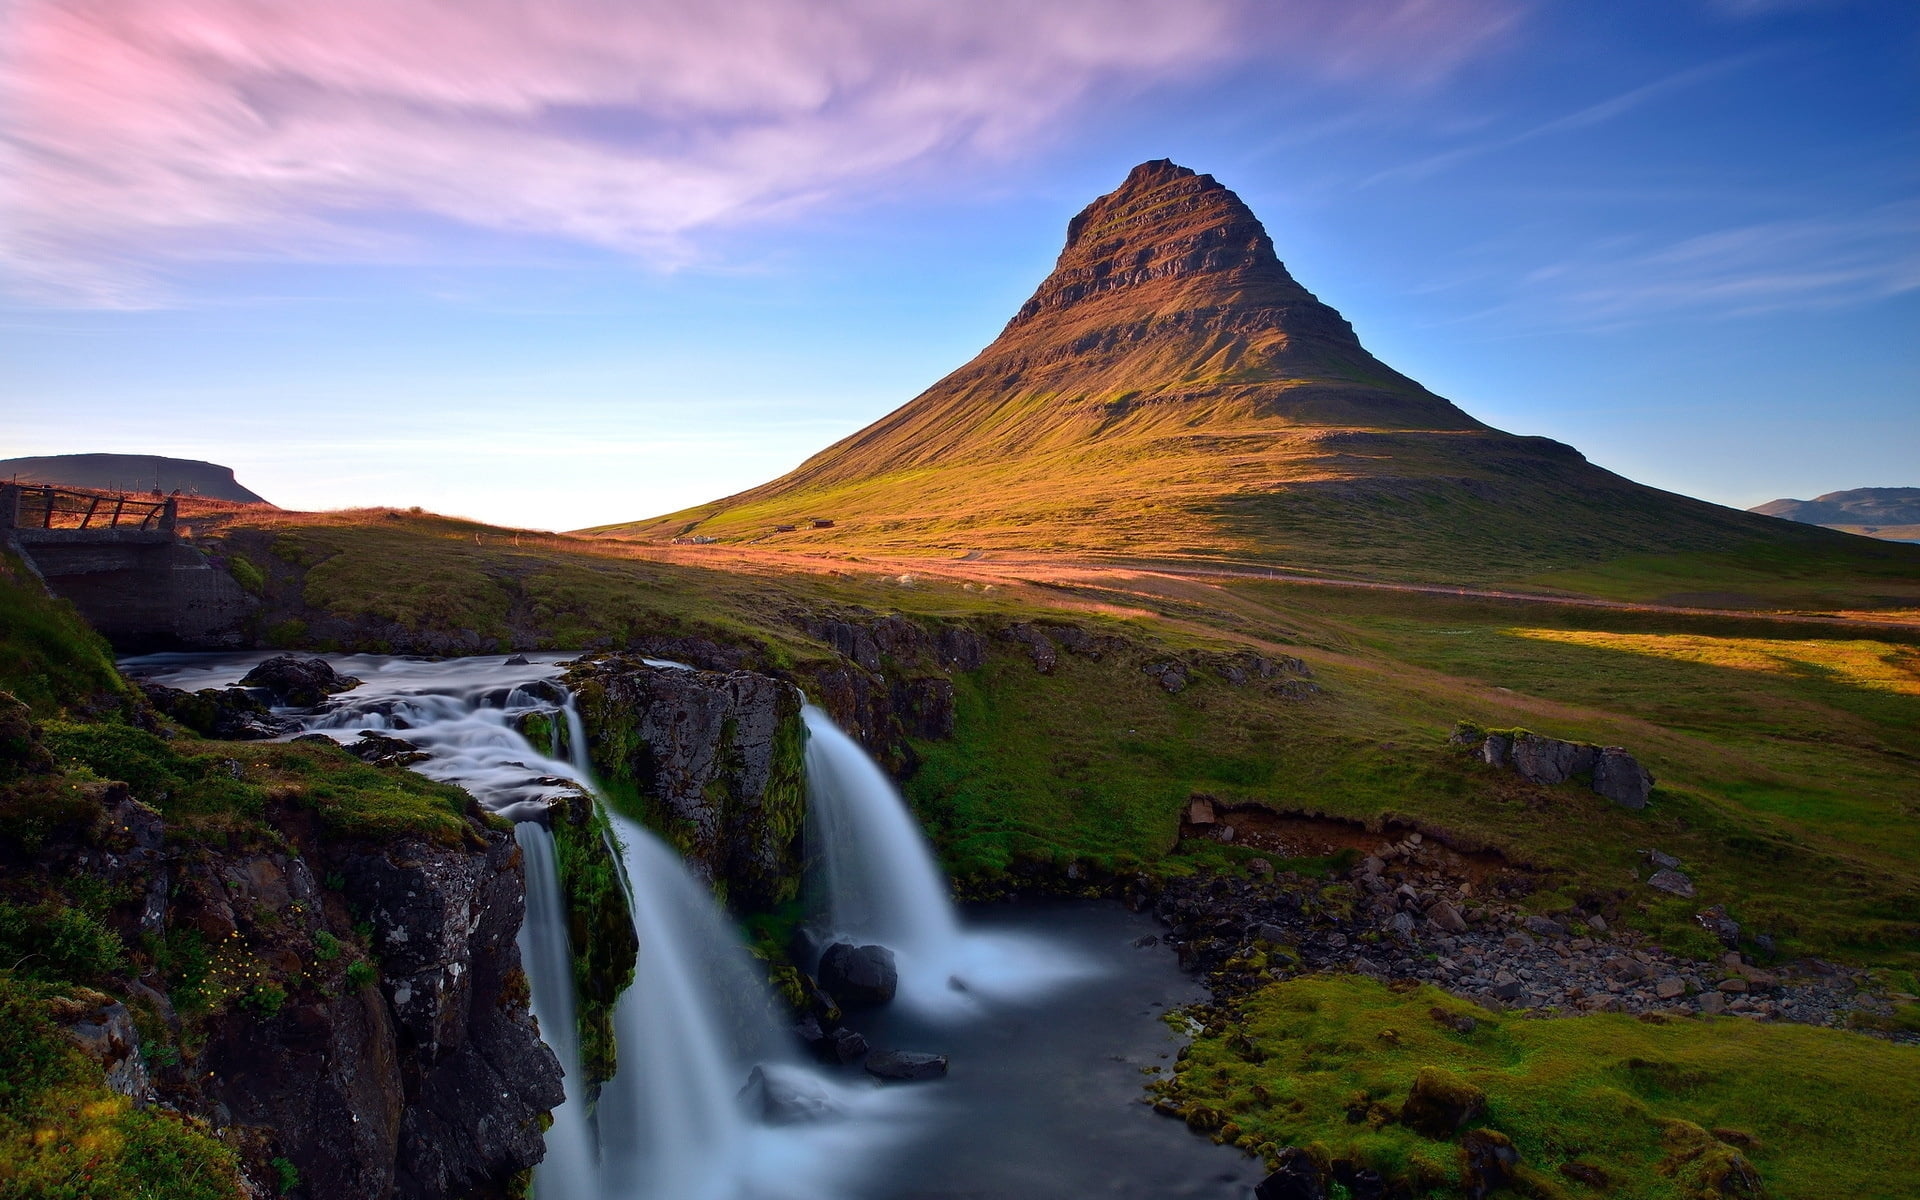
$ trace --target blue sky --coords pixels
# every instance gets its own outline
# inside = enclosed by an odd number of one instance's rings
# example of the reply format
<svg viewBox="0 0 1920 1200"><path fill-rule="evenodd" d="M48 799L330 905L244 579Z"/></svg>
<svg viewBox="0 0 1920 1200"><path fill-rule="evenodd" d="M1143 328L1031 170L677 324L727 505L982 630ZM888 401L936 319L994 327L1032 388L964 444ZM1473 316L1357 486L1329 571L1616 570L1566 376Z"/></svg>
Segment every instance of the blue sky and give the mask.
<svg viewBox="0 0 1920 1200"><path fill-rule="evenodd" d="M1221 178L1259 213L1295 276L1348 316L1373 352L1496 426L1570 441L1597 462L1647 483L1737 506L1855 486L1920 484L1920 8L1908 3L1685 1L1593 5L1494 0L1381 0L1376 4L1131 0L655 3L345 0L316 11L229 0L23 1L0 14L0 376L1 455L113 450L212 458L285 506L419 505L511 524L566 528L663 512L760 482L905 401L986 344L1051 266L1070 216L1144 158L1166 157Z"/></svg>

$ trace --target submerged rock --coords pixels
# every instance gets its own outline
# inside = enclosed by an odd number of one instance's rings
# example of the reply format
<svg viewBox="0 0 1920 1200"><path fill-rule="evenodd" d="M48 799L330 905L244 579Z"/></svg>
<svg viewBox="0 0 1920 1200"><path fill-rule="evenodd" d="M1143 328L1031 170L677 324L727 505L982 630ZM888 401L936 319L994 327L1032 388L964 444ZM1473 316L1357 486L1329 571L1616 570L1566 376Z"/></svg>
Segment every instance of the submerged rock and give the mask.
<svg viewBox="0 0 1920 1200"><path fill-rule="evenodd" d="M756 1064L738 1097L749 1114L772 1125L786 1125L808 1123L830 1118L839 1111L826 1092L814 1081L783 1071L771 1072Z"/></svg>
<svg viewBox="0 0 1920 1200"><path fill-rule="evenodd" d="M873 1052L866 1057L865 1070L879 1078L902 1081L918 1081L944 1077L949 1069L946 1055L918 1052L888 1050Z"/></svg>
<svg viewBox="0 0 1920 1200"><path fill-rule="evenodd" d="M820 960L819 984L843 1006L877 1006L891 1002L897 991L897 971L892 951L877 945L856 946L849 942L838 942L828 948Z"/></svg>

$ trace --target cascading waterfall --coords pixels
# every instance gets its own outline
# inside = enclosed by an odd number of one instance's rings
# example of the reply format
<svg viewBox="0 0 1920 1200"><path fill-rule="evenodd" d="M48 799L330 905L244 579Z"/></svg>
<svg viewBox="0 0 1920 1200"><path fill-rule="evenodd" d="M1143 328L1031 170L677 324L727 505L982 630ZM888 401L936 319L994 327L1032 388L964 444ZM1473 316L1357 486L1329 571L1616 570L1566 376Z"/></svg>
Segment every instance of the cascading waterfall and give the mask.
<svg viewBox="0 0 1920 1200"><path fill-rule="evenodd" d="M809 851L819 865L822 898L818 932L828 939L881 944L894 952L899 976L899 1000L925 1012L966 1011L977 994L1001 997L1036 993L1085 974L1083 966L1057 949L1024 937L966 932L952 902L950 888L921 829L885 772L821 709L810 704L802 711L809 735L806 752Z"/></svg>
<svg viewBox="0 0 1920 1200"><path fill-rule="evenodd" d="M350 742L362 730L393 731L430 754L411 769L466 788L489 810L514 819L525 861L527 912L519 939L537 1019L567 1073L567 1096L546 1136L548 1156L534 1173L537 1200L838 1200L852 1193L854 1164L871 1163L880 1144L907 1130L913 1099L825 1079L801 1062L737 936L712 898L666 845L643 828L613 816L640 950L634 980L613 1014L622 1065L590 1115L581 1091L568 925L551 832L533 820L557 793L572 786L593 788L584 728L570 696L554 680L564 655L541 655L512 668L493 658L431 662L374 656L330 657L337 670L365 681L316 713L301 715L304 728ZM262 655L154 655L128 664L150 679L192 689L233 685ZM535 712L557 722L544 752L520 733L520 720ZM765 1120L769 1091L780 1100L779 1119ZM762 1072L757 1092L745 1087L756 1066Z"/></svg>

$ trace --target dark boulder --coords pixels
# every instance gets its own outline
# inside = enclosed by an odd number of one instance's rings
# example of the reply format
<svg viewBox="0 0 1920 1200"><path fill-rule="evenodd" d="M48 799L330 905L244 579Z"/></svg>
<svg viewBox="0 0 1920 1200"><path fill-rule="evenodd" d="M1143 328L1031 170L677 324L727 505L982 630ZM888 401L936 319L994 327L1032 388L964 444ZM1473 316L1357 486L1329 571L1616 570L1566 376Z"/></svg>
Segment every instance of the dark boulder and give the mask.
<svg viewBox="0 0 1920 1200"><path fill-rule="evenodd" d="M429 754L421 750L413 743L373 730L362 730L355 742L345 745L348 752L368 763L385 767L404 767L429 758Z"/></svg>
<svg viewBox="0 0 1920 1200"><path fill-rule="evenodd" d="M1723 905L1714 905L1696 914L1695 918L1698 924L1728 948L1734 947L1738 942L1741 930L1740 925L1732 919Z"/></svg>
<svg viewBox="0 0 1920 1200"><path fill-rule="evenodd" d="M884 1005L892 1001L897 991L897 974L893 952L879 945L856 946L849 942L838 942L828 948L821 958L818 975L820 985L842 1005L851 1007Z"/></svg>
<svg viewBox="0 0 1920 1200"><path fill-rule="evenodd" d="M1463 1193L1467 1200L1484 1200L1491 1192L1512 1180L1519 1155L1511 1140L1505 1134L1489 1129L1477 1129L1466 1133L1461 1143L1462 1183Z"/></svg>
<svg viewBox="0 0 1920 1200"><path fill-rule="evenodd" d="M984 666L987 655L987 643L980 635L965 627L947 626L941 629L936 640L936 656L941 665L949 670L972 671Z"/></svg>
<svg viewBox="0 0 1920 1200"><path fill-rule="evenodd" d="M261 689L269 693L279 706L309 708L321 704L328 696L357 687L361 681L338 673L322 658L301 659L291 655L279 655L260 663L240 680L241 686Z"/></svg>
<svg viewBox="0 0 1920 1200"><path fill-rule="evenodd" d="M887 1050L870 1053L864 1065L867 1072L883 1079L902 1081L919 1081L943 1077L947 1074L948 1060L945 1055L917 1052Z"/></svg>
<svg viewBox="0 0 1920 1200"><path fill-rule="evenodd" d="M1485 1093L1478 1087L1443 1069L1432 1067L1421 1067L1400 1113L1401 1122L1421 1135L1440 1140L1451 1138L1481 1111L1486 1101Z"/></svg>
<svg viewBox="0 0 1920 1200"><path fill-rule="evenodd" d="M1593 770L1592 785L1594 791L1614 803L1633 810L1645 809L1654 783L1654 777L1627 751L1618 747L1606 747L1599 750Z"/></svg>
<svg viewBox="0 0 1920 1200"><path fill-rule="evenodd" d="M1287 1147L1278 1152L1276 1168L1255 1189L1256 1200L1327 1200L1329 1179L1327 1171L1305 1150L1295 1147Z"/></svg>
<svg viewBox="0 0 1920 1200"><path fill-rule="evenodd" d="M856 1031L844 1028L837 1028L828 1036L823 1056L827 1061L850 1065L866 1057L869 1052L869 1045L864 1036Z"/></svg>
<svg viewBox="0 0 1920 1200"><path fill-rule="evenodd" d="M1577 775L1593 771L1599 756L1598 747L1523 732L1514 737L1509 754L1514 769L1523 777L1532 782L1549 785L1567 782Z"/></svg>
<svg viewBox="0 0 1920 1200"><path fill-rule="evenodd" d="M208 689L190 692L151 682L141 682L138 686L148 701L158 711L204 737L225 740L260 740L280 736L296 727L296 723L275 716L254 694L242 688Z"/></svg>
<svg viewBox="0 0 1920 1200"><path fill-rule="evenodd" d="M1055 644L1047 635L1031 625L1022 623L1011 626L1007 631L1008 637L1025 645L1036 670L1043 674L1052 674L1058 664L1058 653Z"/></svg>

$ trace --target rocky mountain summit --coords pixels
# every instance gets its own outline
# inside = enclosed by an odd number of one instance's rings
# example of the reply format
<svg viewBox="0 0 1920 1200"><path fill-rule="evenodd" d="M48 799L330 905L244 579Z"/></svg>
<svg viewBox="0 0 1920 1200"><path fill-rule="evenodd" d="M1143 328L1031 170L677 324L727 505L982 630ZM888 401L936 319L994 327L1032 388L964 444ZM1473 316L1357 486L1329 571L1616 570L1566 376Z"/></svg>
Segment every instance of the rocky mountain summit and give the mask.
<svg viewBox="0 0 1920 1200"><path fill-rule="evenodd" d="M1161 159L1137 165L1119 187L1072 217L1055 267L980 355L883 419L814 455L790 474L749 491L669 516L592 531L611 536L925 552L932 548L1230 555L1393 573L1457 576L1468 566L1501 571L1587 562L1626 553L1726 546L1781 531L1755 517L1646 488L1593 466L1568 445L1494 430L1368 353L1345 318L1299 283L1282 263L1265 228L1240 197L1212 177Z"/></svg>

